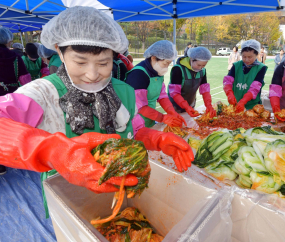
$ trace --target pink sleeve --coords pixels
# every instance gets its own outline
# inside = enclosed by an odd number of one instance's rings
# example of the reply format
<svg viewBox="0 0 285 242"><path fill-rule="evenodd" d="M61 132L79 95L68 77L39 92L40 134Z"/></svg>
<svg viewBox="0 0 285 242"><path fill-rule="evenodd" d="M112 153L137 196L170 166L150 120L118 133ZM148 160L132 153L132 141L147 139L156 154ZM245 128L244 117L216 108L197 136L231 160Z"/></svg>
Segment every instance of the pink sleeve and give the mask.
<svg viewBox="0 0 285 242"><path fill-rule="evenodd" d="M144 126L145 128L145 123L143 118L140 116L142 115L136 114L134 118L133 117L132 122L133 130L134 138L139 129L143 128Z"/></svg>
<svg viewBox="0 0 285 242"><path fill-rule="evenodd" d="M164 98L168 98L168 96L165 90L166 88L165 89L165 85L163 82L161 92L159 97L158 100L158 101Z"/></svg>
<svg viewBox="0 0 285 242"><path fill-rule="evenodd" d="M205 83L203 84L199 87L199 91L201 95L202 95L207 92L210 92L210 84L209 83Z"/></svg>
<svg viewBox="0 0 285 242"><path fill-rule="evenodd" d="M223 80L223 84L224 86L227 85L231 85L231 88L234 82L234 78L231 76L225 76Z"/></svg>
<svg viewBox="0 0 285 242"><path fill-rule="evenodd" d="M8 118L18 122L24 123L29 125L33 127L36 127L42 122L43 118L43 110L39 104L29 97L26 96L22 94L16 93L12 93L2 96L0 96L0 118Z"/></svg>
<svg viewBox="0 0 285 242"><path fill-rule="evenodd" d="M280 99L282 96L282 87L280 85L272 84L269 86L269 98L275 96L279 97Z"/></svg>
<svg viewBox="0 0 285 242"><path fill-rule="evenodd" d="M255 99L260 91L260 90L262 86L262 85L261 83L257 81L253 81L253 82L250 87L248 91L249 92L251 92L253 96L253 99Z"/></svg>
<svg viewBox="0 0 285 242"><path fill-rule="evenodd" d="M51 73L49 73L49 69L46 67L45 67L41 69L41 72L43 76L47 76Z"/></svg>
<svg viewBox="0 0 285 242"><path fill-rule="evenodd" d="M139 90L135 90L136 102L136 106L137 104L138 112L143 106L147 106L148 105L148 101L147 97L148 91L145 89L137 89Z"/></svg>
<svg viewBox="0 0 285 242"><path fill-rule="evenodd" d="M181 96L181 85L177 84L169 84L169 93L172 98L177 94L180 94Z"/></svg>
<svg viewBox="0 0 285 242"><path fill-rule="evenodd" d="M20 84L23 85L24 85L32 81L30 73L28 73L28 74L20 76L19 79Z"/></svg>

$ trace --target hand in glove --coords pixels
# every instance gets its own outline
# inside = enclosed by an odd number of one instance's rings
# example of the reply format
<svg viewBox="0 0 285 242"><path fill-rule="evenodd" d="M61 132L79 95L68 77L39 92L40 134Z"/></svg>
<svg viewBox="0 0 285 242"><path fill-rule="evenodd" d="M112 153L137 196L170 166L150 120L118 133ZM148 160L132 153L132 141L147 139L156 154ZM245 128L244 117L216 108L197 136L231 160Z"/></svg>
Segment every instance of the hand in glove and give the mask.
<svg viewBox="0 0 285 242"><path fill-rule="evenodd" d="M154 150L161 151L166 154L172 157L179 171L182 172L184 168L185 172L191 165L191 162L195 159L191 148L187 142L180 137L170 132L166 133L150 129L144 127L139 130L134 138L143 142L147 150Z"/></svg>
<svg viewBox="0 0 285 242"><path fill-rule="evenodd" d="M181 120L181 122L185 124L186 127L187 125L187 124L184 118L176 112L172 104L168 98L164 98L160 100L159 101L159 102L161 106L166 112L168 114L170 114L177 118Z"/></svg>
<svg viewBox="0 0 285 242"><path fill-rule="evenodd" d="M184 99L180 94L176 94L173 98L173 99L183 110L184 108L186 112L192 117L194 117L199 116L199 115L198 111L194 110L191 106L189 106L188 102L185 100Z"/></svg>
<svg viewBox="0 0 285 242"><path fill-rule="evenodd" d="M236 109L235 113L236 111L236 113L243 112L245 108L245 106L247 103L248 102L253 99L251 98L253 97L251 92L247 92L243 97L237 104Z"/></svg>
<svg viewBox="0 0 285 242"><path fill-rule="evenodd" d="M274 97L270 97L270 101L272 108L274 114L277 119L283 122L285 122L285 118L279 117L277 113L281 111L280 106L280 98L276 96L272 96Z"/></svg>
<svg viewBox="0 0 285 242"><path fill-rule="evenodd" d="M237 101L234 95L231 85L225 85L224 88L224 90L227 96L229 104L231 104L235 106L237 103Z"/></svg>
<svg viewBox="0 0 285 242"><path fill-rule="evenodd" d="M99 186L98 181L102 174L105 168L96 162L90 151L98 145L111 138L121 138L116 134L109 135L92 132L84 134L80 136L69 139L64 134L60 133L51 134L45 131L31 127L31 126L17 122L4 118L0 118L0 164L10 167L21 169L34 170L32 171L44 172L53 169L57 170L65 179L71 183L79 186L83 186L96 193L111 192L119 191L114 185L120 185L122 178L114 177ZM131 186L136 185L138 181L136 177L132 175L128 175L125 184Z"/></svg>
<svg viewBox="0 0 285 242"><path fill-rule="evenodd" d="M182 127L182 123L183 121L179 118L175 117L174 115L166 114L167 115L163 115L163 117L162 122L166 124L171 127ZM186 124L185 120L184 121Z"/></svg>
<svg viewBox="0 0 285 242"><path fill-rule="evenodd" d="M206 113L210 113L210 117L212 118L216 116L217 116L216 111L212 106L211 101L211 96L209 92L204 93L202 94L205 106L206 106Z"/></svg>

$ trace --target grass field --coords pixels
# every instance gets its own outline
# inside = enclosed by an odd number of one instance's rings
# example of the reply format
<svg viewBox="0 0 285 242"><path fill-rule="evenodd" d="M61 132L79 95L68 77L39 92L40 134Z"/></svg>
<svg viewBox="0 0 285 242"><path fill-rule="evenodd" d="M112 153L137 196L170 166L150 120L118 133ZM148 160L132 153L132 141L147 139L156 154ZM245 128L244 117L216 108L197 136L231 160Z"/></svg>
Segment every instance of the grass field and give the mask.
<svg viewBox="0 0 285 242"><path fill-rule="evenodd" d="M226 58L213 57L208 63L206 67L206 70L208 83L210 83L212 100L213 103L218 101L220 100L228 104L226 95L225 94L222 87L223 87L223 77L228 73L227 69L228 63L228 59ZM269 86L271 83L271 81L273 74L275 64L273 59L269 59L265 61L268 68L267 72L265 76L265 85L262 90L269 90ZM197 91L197 98L196 107L198 107L204 104L203 101L202 97L199 93L199 91ZM169 67L169 70L165 77L164 81L167 88L167 86L170 80L170 75L171 67ZM160 106L158 102L157 105L156 109L161 112L165 113L163 109ZM142 60L138 60L134 59L134 65L138 64Z"/></svg>

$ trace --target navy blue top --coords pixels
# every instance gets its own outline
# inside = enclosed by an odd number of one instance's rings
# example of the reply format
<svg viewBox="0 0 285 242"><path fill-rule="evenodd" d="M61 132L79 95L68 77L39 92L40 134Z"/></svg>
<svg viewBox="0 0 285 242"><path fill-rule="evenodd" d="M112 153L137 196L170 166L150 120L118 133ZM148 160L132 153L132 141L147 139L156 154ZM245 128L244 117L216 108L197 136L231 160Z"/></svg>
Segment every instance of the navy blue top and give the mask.
<svg viewBox="0 0 285 242"><path fill-rule="evenodd" d="M137 65L137 66L141 66L145 68L148 74L148 75L143 71L141 70L132 70L128 75L126 81L126 83L133 87L135 90L142 89L147 89L150 83L150 80L148 76L149 75L151 77L157 77L158 75L157 71L154 70L150 62L151 58L148 58L138 64Z"/></svg>

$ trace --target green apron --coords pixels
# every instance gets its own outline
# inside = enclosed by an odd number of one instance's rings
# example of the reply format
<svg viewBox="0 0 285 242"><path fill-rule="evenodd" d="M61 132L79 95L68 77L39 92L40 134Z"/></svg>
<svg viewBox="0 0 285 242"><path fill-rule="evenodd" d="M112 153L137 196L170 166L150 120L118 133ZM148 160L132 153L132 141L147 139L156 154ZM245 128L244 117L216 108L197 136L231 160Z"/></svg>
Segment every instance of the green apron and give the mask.
<svg viewBox="0 0 285 242"><path fill-rule="evenodd" d="M54 66L59 67L62 63L62 62L58 54L54 54L51 58L48 66L50 69L50 66Z"/></svg>
<svg viewBox="0 0 285 242"><path fill-rule="evenodd" d="M32 80L33 80L37 79L41 77L41 71L40 73L41 69L42 61L40 57L37 59L35 63L28 58L29 57L23 56L22 57L22 58L26 67L27 71L30 73Z"/></svg>
<svg viewBox="0 0 285 242"><path fill-rule="evenodd" d="M172 67L179 67L181 70L182 74L181 95L188 103L189 105L190 106L194 108L196 103L196 93L201 84L203 77L205 74L205 69L204 67L201 71L197 72L195 76L193 77L189 69L183 65L180 64L180 60L186 57L181 57L177 60L177 64ZM169 92L169 84L168 87L168 94L169 98L173 105L176 111L180 112L185 112L185 110L180 107L173 99L170 95ZM171 72L170 77L172 77L172 69ZM171 85L171 81L170 79L170 83Z"/></svg>
<svg viewBox="0 0 285 242"><path fill-rule="evenodd" d="M233 85L233 91L237 101L238 103L248 91L255 78L259 71L263 68L264 64L259 62L261 64L253 66L247 74L244 74L243 69L243 60L233 63L234 67L235 65L235 77ZM249 101L245 106L246 110L251 109L257 104L260 104L261 102L260 96L261 90L260 91L256 98L252 100ZM261 89L264 85L264 81L263 80L262 86ZM267 65L266 68L267 70Z"/></svg>
<svg viewBox="0 0 285 242"><path fill-rule="evenodd" d="M115 91L122 103L130 113L130 119L124 132L115 132L123 138L133 138L133 129L131 120L134 118L136 105L135 93L132 87L121 81L114 78L112 78L112 84ZM67 93L67 89L64 84L58 76L55 73L44 78L52 83L56 88L58 92L60 98ZM106 130L100 129L99 124L99 120L93 115L94 123L94 129L84 129L84 133L92 132L96 132L106 134ZM80 136L72 131L69 124L65 123L66 131L66 136L69 138ZM57 172L55 169L50 171L41 173L41 178L42 182L50 176L56 174ZM46 218L50 217L49 216L47 204L43 186L42 183L42 188L43 200L45 208L46 214ZM66 114L64 111L64 117L66 121Z"/></svg>
<svg viewBox="0 0 285 242"><path fill-rule="evenodd" d="M149 78L150 79L150 83L147 89L147 94L148 106L154 109L156 109L156 104L157 100L159 97L162 89L162 85L164 81L164 77L163 76L151 77L149 75L145 68L141 66L135 66L133 69L126 73L126 76L125 81L127 77L127 76L131 71L136 70L141 70L145 72ZM155 121L145 117L144 116L140 114L143 119L144 119L145 123L145 127L152 127L155 123Z"/></svg>

